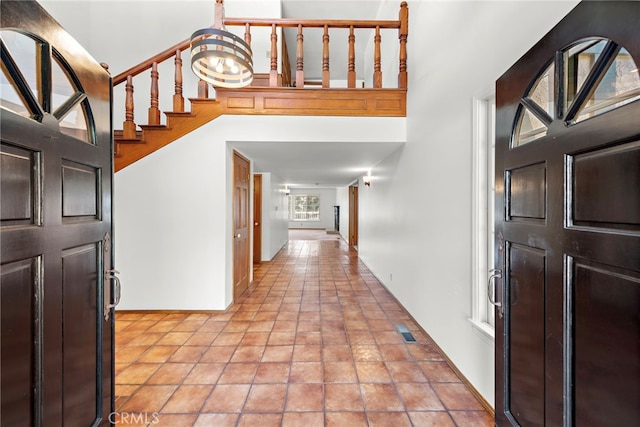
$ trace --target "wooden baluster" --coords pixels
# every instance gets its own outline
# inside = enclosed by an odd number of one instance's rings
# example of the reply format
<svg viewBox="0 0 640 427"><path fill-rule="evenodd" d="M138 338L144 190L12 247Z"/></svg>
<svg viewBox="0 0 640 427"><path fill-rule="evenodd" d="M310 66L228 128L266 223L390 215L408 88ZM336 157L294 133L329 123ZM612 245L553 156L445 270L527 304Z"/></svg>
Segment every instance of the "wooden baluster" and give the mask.
<svg viewBox="0 0 640 427"><path fill-rule="evenodd" d="M199 79L198 86L198 98L201 99L208 99L209 97L209 89L208 84L205 80ZM206 51L207 50L206 46L201 46L200 50L202 51Z"/></svg>
<svg viewBox="0 0 640 427"><path fill-rule="evenodd" d="M158 96L159 98L158 82L159 74L157 70L157 64L155 61L152 65L151 76L151 105L148 111L148 125L160 125L160 111L158 107Z"/></svg>
<svg viewBox="0 0 640 427"><path fill-rule="evenodd" d="M303 59L303 33L302 26L301 24L298 25L297 42L297 48L296 71L296 82L295 84L297 88L304 88L304 82Z"/></svg>
<svg viewBox="0 0 640 427"><path fill-rule="evenodd" d="M323 44L322 70L322 88L329 88L330 86L329 56L329 42L328 25L324 25Z"/></svg>
<svg viewBox="0 0 640 427"><path fill-rule="evenodd" d="M248 23L245 24L245 29L244 38L245 42L250 46L251 46L251 42L252 40L250 30L250 24Z"/></svg>
<svg viewBox="0 0 640 427"><path fill-rule="evenodd" d="M374 40L374 64L373 87L376 88L381 88L382 86L381 58L381 52L380 48L381 42L380 27L377 25Z"/></svg>
<svg viewBox="0 0 640 427"><path fill-rule="evenodd" d="M348 41L349 45L348 52L348 88L355 88L356 73L355 72L355 41L354 28L351 24L349 31Z"/></svg>
<svg viewBox="0 0 640 427"><path fill-rule="evenodd" d="M408 75L407 74L407 50L406 46L408 35L408 6L406 1L402 1L399 16L400 23L399 34L400 47L399 54L399 65L398 88L405 89L407 88Z"/></svg>
<svg viewBox="0 0 640 427"><path fill-rule="evenodd" d="M278 87L278 78L277 63L278 59L277 46L277 40L276 23L272 24L271 42L270 65L270 70L269 87Z"/></svg>
<svg viewBox="0 0 640 427"><path fill-rule="evenodd" d="M198 98L201 99L205 99L209 98L208 85L204 80L200 79L198 83Z"/></svg>
<svg viewBox="0 0 640 427"><path fill-rule="evenodd" d="M126 93L125 102L125 120L123 123L123 139L136 139L136 125L134 121L134 99L133 95L134 91L132 80L132 76L127 76L125 88Z"/></svg>
<svg viewBox="0 0 640 427"><path fill-rule="evenodd" d="M174 63L175 65L175 91L173 97L173 112L184 112L183 84L182 65L181 53L180 50L176 50Z"/></svg>
<svg viewBox="0 0 640 427"><path fill-rule="evenodd" d="M245 23L245 27L244 40L249 46L251 48L252 38L250 30L251 27L249 23Z"/></svg>

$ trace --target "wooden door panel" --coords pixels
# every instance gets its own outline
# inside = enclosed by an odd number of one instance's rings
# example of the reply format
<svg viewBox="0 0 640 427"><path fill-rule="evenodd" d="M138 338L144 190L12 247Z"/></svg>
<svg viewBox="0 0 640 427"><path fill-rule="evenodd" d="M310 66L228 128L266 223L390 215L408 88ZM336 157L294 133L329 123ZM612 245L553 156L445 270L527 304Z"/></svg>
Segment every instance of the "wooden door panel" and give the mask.
<svg viewBox="0 0 640 427"><path fill-rule="evenodd" d="M2 199L0 206L0 219L2 225L28 225L37 223L36 210L39 201L36 196L37 182L39 185L39 157L37 152L10 145L2 142L0 149L0 168L2 175L0 192Z"/></svg>
<svg viewBox="0 0 640 427"><path fill-rule="evenodd" d="M636 192L628 192L629 185L640 182L640 140L588 152L569 157L569 164L572 168L569 172L572 179L569 184L572 197L571 225L584 226L598 228L614 228L640 231L640 194Z"/></svg>
<svg viewBox="0 0 640 427"><path fill-rule="evenodd" d="M38 331L43 322L36 307L42 296L41 277L38 273L40 262L40 256L4 264L0 276L1 290L0 301L0 323L2 327L1 341L2 359L0 363L2 367L1 386L2 403L0 410L3 422L7 425L36 425L34 409L41 402L37 397L41 387L36 380L36 364L31 362L40 354L42 340Z"/></svg>
<svg viewBox="0 0 640 427"><path fill-rule="evenodd" d="M100 293L97 286L100 268L101 242L89 244L62 251L62 267L63 271L62 284L63 306L63 355L64 373L63 377L64 407L64 420L70 420L71 424L81 426L92 425L98 414L97 409L100 404L95 391L99 388L101 367L95 350L99 347L101 319Z"/></svg>
<svg viewBox="0 0 640 427"><path fill-rule="evenodd" d="M570 321L573 326L572 334L567 345L570 354L574 355L568 376L574 395L569 397L575 404L575 425L607 425L613 419L622 419L629 425L640 425L640 419L637 407L640 394L640 351L640 273L569 257L568 262L567 302L573 314ZM606 405L598 404L607 401Z"/></svg>
<svg viewBox="0 0 640 427"><path fill-rule="evenodd" d="M507 183L506 189L507 193L506 197L507 203L507 220L511 220L530 221L537 222L546 218L546 190L547 186L546 177L546 163L540 163L533 165L507 171L506 179Z"/></svg>
<svg viewBox="0 0 640 427"><path fill-rule="evenodd" d="M509 404L508 409L517 422L522 425L540 426L544 425L544 409L545 405L544 384L545 307L544 303L546 258L543 250L523 245L506 242L507 254L506 270L508 274L505 298L510 302L505 313L510 344L508 351L509 374L508 385Z"/></svg>
<svg viewBox="0 0 640 427"><path fill-rule="evenodd" d="M61 185L62 191L62 214L63 222L81 219L99 219L99 208L101 181L99 180L101 169L64 159L62 161L62 181Z"/></svg>

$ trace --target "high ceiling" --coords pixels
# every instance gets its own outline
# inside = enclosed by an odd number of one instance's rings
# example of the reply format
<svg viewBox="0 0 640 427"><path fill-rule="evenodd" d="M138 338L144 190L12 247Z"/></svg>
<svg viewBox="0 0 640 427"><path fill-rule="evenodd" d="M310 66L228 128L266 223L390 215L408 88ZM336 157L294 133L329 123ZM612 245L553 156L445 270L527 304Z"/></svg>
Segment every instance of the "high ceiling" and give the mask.
<svg viewBox="0 0 640 427"><path fill-rule="evenodd" d="M328 187L347 186L373 166L381 161L403 144L396 142L383 143L379 142L371 143L359 142L355 143L299 142L241 142L233 145L251 157L257 172L271 172L277 175L292 186L313 186ZM282 18L315 19L348 19L371 20L376 19L381 0L282 0ZM304 60L305 78L310 79L321 79L322 34L309 31L304 37ZM347 31L339 31L333 30L330 38L331 70L332 79L346 79L347 39ZM363 31L356 33L356 52L363 52L370 40L370 34ZM291 59L295 60L296 29L290 29L286 34ZM395 19L395 17L385 17L385 19Z"/></svg>
<svg viewBox="0 0 640 427"><path fill-rule="evenodd" d="M240 142L234 143L237 148L253 159L256 171L274 173L292 185L316 185L325 187L346 186L365 173L367 169L378 163L401 145L397 142L386 143L387 142L344 142L338 143L316 142ZM115 23L121 27L123 19L129 22L149 22L149 8L153 7L153 22L174 22L176 10L174 4L180 3L181 8L191 11L192 16L204 15L203 21L207 23L211 16L213 0L205 1L159 0L153 1L141 0L119 1L116 8L107 7L104 0L89 2L82 0L41 0L65 26L75 30L80 37L91 42ZM284 18L315 19L397 19L397 15L377 17L381 3L390 1L399 4L401 0L282 0L282 14ZM346 79L347 33L331 30L330 53L331 79ZM320 36L305 32L304 70L306 79L320 78L322 45ZM196 27L191 23L181 21L165 27L163 35L168 40L177 42ZM92 27L78 21L78 14L88 14L91 6L109 16L91 21ZM356 54L363 54L371 38L364 31L356 33ZM134 15L124 3L144 3L145 7L136 7ZM110 63L109 52L97 51L97 57ZM295 48L295 28L294 33L287 36L289 48ZM251 9L228 15L251 17ZM242 4L242 0L224 0L228 8L233 3ZM119 52L118 59L130 53L128 48ZM158 52L155 47L142 57ZM360 65L356 62L356 72L361 75ZM155 30L142 33L148 38ZM111 67L117 73L124 67ZM140 36L139 44L144 44L146 39ZM136 93L143 93L146 89L136 89ZM290 54L295 64L295 51Z"/></svg>

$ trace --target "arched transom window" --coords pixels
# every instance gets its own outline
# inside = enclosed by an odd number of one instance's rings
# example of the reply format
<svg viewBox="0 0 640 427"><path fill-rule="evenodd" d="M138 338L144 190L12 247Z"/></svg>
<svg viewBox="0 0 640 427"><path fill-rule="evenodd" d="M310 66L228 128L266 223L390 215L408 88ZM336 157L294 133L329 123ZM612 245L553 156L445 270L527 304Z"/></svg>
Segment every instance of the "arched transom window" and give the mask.
<svg viewBox="0 0 640 427"><path fill-rule="evenodd" d="M589 38L570 45L553 58L532 83L520 101L515 123L511 146L515 147L527 144L547 135L549 127L554 121L562 121L565 125L570 126L634 101L640 99L640 76L637 65L627 50L611 40L602 38Z"/></svg>
<svg viewBox="0 0 640 427"><path fill-rule="evenodd" d="M94 144L93 122L87 97L77 78L61 54L47 43L34 36L12 30L2 30L0 33L2 68L0 75L0 107L6 110L49 126L64 134L88 143Z"/></svg>

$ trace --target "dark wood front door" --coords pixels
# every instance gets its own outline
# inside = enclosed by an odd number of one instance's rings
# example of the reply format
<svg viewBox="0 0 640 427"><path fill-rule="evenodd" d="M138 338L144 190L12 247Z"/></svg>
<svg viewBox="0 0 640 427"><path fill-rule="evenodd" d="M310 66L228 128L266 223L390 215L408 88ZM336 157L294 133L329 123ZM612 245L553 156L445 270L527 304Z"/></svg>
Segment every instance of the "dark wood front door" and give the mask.
<svg viewBox="0 0 640 427"><path fill-rule="evenodd" d="M501 279L496 280L498 300L496 315L496 425L549 426L640 426L640 93L638 25L640 14L639 2L582 2L497 82L496 201L496 268Z"/></svg>
<svg viewBox="0 0 640 427"><path fill-rule="evenodd" d="M112 146L111 141L111 87L109 74L93 59L34 1L1 2L2 67L0 172L1 320L1 392L0 426L85 426L108 424L113 407L113 317L110 305L111 286L110 273L112 258L110 237L111 233Z"/></svg>
<svg viewBox="0 0 640 427"><path fill-rule="evenodd" d="M253 216L254 220L253 229L253 264L260 264L262 257L262 174L253 174L253 198L254 206L253 210L254 214Z"/></svg>
<svg viewBox="0 0 640 427"><path fill-rule="evenodd" d="M233 160L233 212L234 224L233 247L234 248L233 257L234 272L233 279L233 290L234 302L247 288L249 283L250 265L249 237L250 227L249 203L250 191L250 161L238 153L234 151Z"/></svg>

